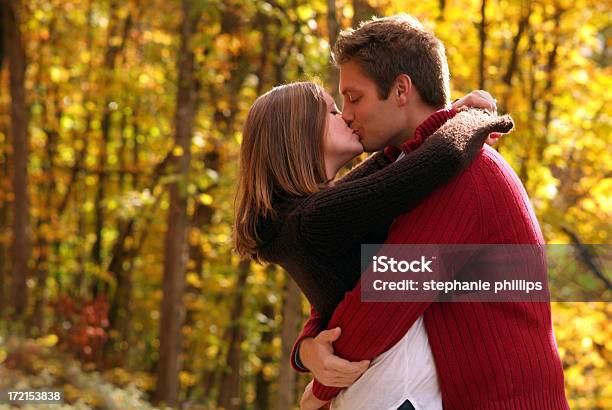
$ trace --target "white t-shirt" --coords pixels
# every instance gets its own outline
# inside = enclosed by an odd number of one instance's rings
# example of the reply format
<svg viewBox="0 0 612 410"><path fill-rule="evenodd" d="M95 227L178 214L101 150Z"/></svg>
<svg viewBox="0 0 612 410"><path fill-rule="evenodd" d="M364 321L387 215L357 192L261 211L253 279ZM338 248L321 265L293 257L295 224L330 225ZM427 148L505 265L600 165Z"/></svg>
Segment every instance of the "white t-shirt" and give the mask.
<svg viewBox="0 0 612 410"><path fill-rule="evenodd" d="M368 369L355 383L340 393L332 402L331 410L395 410L408 399L416 410L442 410L442 400L434 361L425 327L421 315L399 342L390 349L373 359ZM401 160L405 155L403 151L396 160Z"/></svg>
<svg viewBox="0 0 612 410"><path fill-rule="evenodd" d="M421 315L401 340L389 350L374 358L366 372L352 385L340 393L332 402L331 410L395 410L406 400L410 400L416 410L442 410L442 402L435 365L423 320Z"/></svg>

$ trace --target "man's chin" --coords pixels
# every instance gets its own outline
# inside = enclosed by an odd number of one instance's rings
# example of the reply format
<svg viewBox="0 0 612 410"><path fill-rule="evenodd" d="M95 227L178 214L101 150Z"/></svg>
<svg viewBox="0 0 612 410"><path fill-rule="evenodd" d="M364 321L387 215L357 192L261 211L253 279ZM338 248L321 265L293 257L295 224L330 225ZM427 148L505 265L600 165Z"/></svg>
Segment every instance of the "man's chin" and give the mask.
<svg viewBox="0 0 612 410"><path fill-rule="evenodd" d="M363 147L363 151L369 153L375 152L380 150L384 148L385 147L380 147L375 144L370 144L367 142L363 140L360 140L361 143Z"/></svg>

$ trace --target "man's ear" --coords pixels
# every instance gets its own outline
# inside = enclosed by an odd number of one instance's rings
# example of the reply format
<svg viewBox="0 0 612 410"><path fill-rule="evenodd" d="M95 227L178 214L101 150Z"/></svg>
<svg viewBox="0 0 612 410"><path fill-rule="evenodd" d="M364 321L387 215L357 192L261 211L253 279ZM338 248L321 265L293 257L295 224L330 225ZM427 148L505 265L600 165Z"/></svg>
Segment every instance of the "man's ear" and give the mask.
<svg viewBox="0 0 612 410"><path fill-rule="evenodd" d="M396 99L399 107L406 105L411 97L413 89L412 81L410 77L406 74L401 74L396 78L392 93L395 94L391 96Z"/></svg>

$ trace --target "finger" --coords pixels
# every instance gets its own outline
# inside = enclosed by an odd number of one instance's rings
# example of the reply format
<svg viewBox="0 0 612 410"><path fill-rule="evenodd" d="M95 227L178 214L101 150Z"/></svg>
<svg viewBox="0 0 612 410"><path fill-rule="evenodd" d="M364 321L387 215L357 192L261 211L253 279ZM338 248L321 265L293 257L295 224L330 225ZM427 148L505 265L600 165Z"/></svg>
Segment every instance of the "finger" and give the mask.
<svg viewBox="0 0 612 410"><path fill-rule="evenodd" d="M352 384L360 375L360 373L351 374L334 372L326 372L322 375L317 375L316 378L318 381L324 385L334 387L341 387Z"/></svg>
<svg viewBox="0 0 612 410"><path fill-rule="evenodd" d="M342 373L353 373L357 372L361 373L366 370L369 363L369 361L352 362L334 355L328 358L325 363L327 370Z"/></svg>
<svg viewBox="0 0 612 410"><path fill-rule="evenodd" d="M469 109L467 107L484 109L494 114L496 108L493 101L478 93L475 91L457 102L455 108L459 110L464 109Z"/></svg>
<svg viewBox="0 0 612 410"><path fill-rule="evenodd" d="M485 98L489 100L493 101L494 99L490 93L488 91L484 90L478 90L478 93Z"/></svg>
<svg viewBox="0 0 612 410"><path fill-rule="evenodd" d="M332 342L336 340L340 337L341 333L341 331L340 327L336 327L336 328L328 330L323 331L316 337L323 341L328 342Z"/></svg>
<svg viewBox="0 0 612 410"><path fill-rule="evenodd" d="M317 377L323 384L336 387L343 387L351 384L361 376L367 369L370 362L366 360L358 363L362 364L358 371L344 372L333 371L328 371L323 374L322 377Z"/></svg>
<svg viewBox="0 0 612 410"><path fill-rule="evenodd" d="M327 379L328 383L321 381L324 385L326 385L333 387L345 387L350 385L354 383L362 374L355 374L353 375L343 375Z"/></svg>
<svg viewBox="0 0 612 410"><path fill-rule="evenodd" d="M485 141L488 145L492 146L499 141L499 140L503 135L503 134L495 132L490 134L489 135L486 141Z"/></svg>
<svg viewBox="0 0 612 410"><path fill-rule="evenodd" d="M466 99L469 96L465 96L455 101L451 104L451 106L457 109L461 107L464 103Z"/></svg>
<svg viewBox="0 0 612 410"><path fill-rule="evenodd" d="M363 373L358 373L360 374L348 375L344 375L341 377L337 377L333 379L332 378L332 383L337 387L344 387L352 385L353 383L361 377Z"/></svg>
<svg viewBox="0 0 612 410"><path fill-rule="evenodd" d="M321 383L327 386L338 387L341 385L345 386L351 384L360 377L362 373L346 374L335 373L331 374L328 374L324 377L317 376L317 380Z"/></svg>
<svg viewBox="0 0 612 410"><path fill-rule="evenodd" d="M355 379L349 380L342 380L338 379L328 384L326 383L322 383L325 385L330 387L343 388L348 387L354 383Z"/></svg>
<svg viewBox="0 0 612 410"><path fill-rule="evenodd" d="M322 380L324 379L318 381L325 386L332 387L337 387L341 388L350 386L354 381L356 379L344 379L334 378L336 379Z"/></svg>
<svg viewBox="0 0 612 410"><path fill-rule="evenodd" d="M484 90L476 90L471 93L471 95L477 96L478 98L482 98L492 103L496 103L496 99L488 92Z"/></svg>
<svg viewBox="0 0 612 410"><path fill-rule="evenodd" d="M481 90L481 96L486 99L486 101L490 104L490 108L493 113L497 114L497 103L496 105L497 100L488 92L483 90Z"/></svg>
<svg viewBox="0 0 612 410"><path fill-rule="evenodd" d="M483 97L481 97L480 103L480 107L487 111L491 114L495 114L496 112L496 108L495 103Z"/></svg>
<svg viewBox="0 0 612 410"><path fill-rule="evenodd" d="M330 381L333 380L353 380L360 376L366 370L360 369L348 372L340 372L331 370L324 373L324 376L320 378Z"/></svg>
<svg viewBox="0 0 612 410"><path fill-rule="evenodd" d="M325 372L328 377L335 377L347 375L347 376L352 377L357 374L361 374L367 370L369 365L369 361L359 362L350 362L341 358L337 356L333 356L326 360L328 361L325 364Z"/></svg>
<svg viewBox="0 0 612 410"><path fill-rule="evenodd" d="M475 98L474 106L484 109L491 112L495 110L495 104L493 100L488 98L484 95L480 95L476 97Z"/></svg>
<svg viewBox="0 0 612 410"><path fill-rule="evenodd" d="M337 378L342 381L348 381L352 383L353 382L361 376L368 368L367 366L363 367L359 371L350 373L339 374Z"/></svg>
<svg viewBox="0 0 612 410"><path fill-rule="evenodd" d="M496 99L488 92L484 90L478 90L477 93L479 96L492 104L494 104L496 103Z"/></svg>

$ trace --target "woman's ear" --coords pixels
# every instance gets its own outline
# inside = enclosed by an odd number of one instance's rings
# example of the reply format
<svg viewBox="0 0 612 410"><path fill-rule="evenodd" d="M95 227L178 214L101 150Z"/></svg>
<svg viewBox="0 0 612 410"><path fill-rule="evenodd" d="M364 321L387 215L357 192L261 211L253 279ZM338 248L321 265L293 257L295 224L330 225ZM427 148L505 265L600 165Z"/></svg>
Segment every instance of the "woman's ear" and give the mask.
<svg viewBox="0 0 612 410"><path fill-rule="evenodd" d="M412 82L410 76L405 74L401 74L396 78L392 93L394 93L393 97L395 98L399 106L403 106L407 104L410 98L412 91Z"/></svg>

